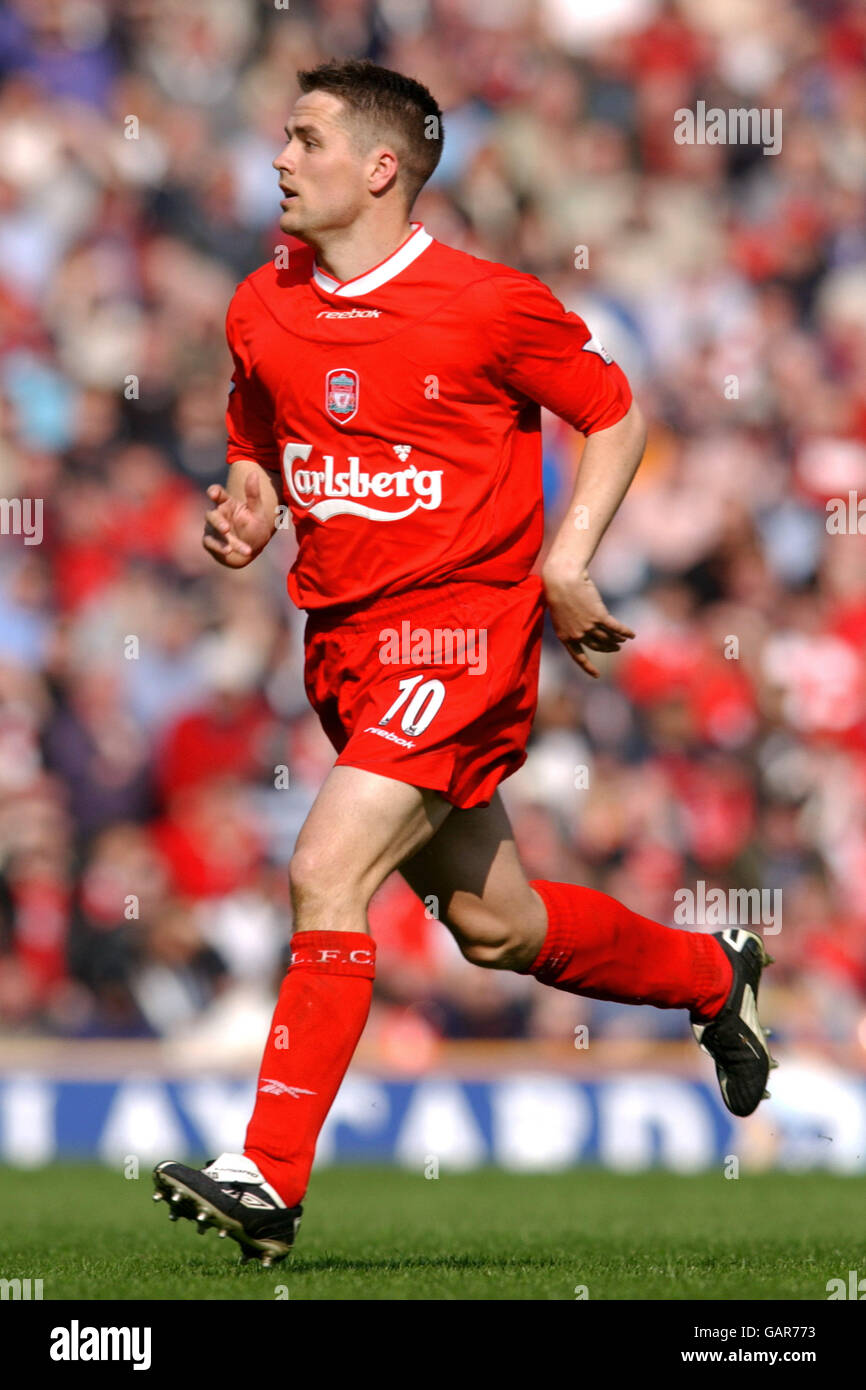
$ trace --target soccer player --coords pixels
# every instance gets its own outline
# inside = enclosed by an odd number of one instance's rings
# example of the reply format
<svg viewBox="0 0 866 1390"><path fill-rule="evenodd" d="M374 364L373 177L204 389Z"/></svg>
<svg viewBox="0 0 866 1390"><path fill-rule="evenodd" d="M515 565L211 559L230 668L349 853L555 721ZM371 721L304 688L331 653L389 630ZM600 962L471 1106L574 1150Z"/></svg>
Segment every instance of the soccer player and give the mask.
<svg viewBox="0 0 866 1390"><path fill-rule="evenodd" d="M155 1168L156 1200L168 1199L170 1212L219 1229L266 1266L287 1255L297 1231L318 1135L366 1024L377 954L365 914L374 891L397 869L421 899L433 895L464 956L480 967L521 972L557 989L600 999L688 1010L698 1041L714 1059L725 1103L735 1115L748 1116L763 1097L771 1061L755 1002L766 957L759 934L737 928L710 934L670 928L641 916L602 893L574 884L526 880L497 786L522 764L534 711L544 611L576 664L595 678L591 652L616 652L635 634L609 613L586 569L640 462L646 430L623 373L587 328L537 278L439 244L409 213L443 150L442 115L432 95L415 80L363 61L347 60L299 73L300 93L275 165L282 194L281 230L304 245L253 272L237 289L227 313L227 334L235 365L227 408L229 485L210 487L203 545L226 568L246 567L270 542L281 505L289 504L299 545L287 592L309 614L305 634L305 690L338 756L299 835L290 868L294 924L291 965L281 986L242 1153L225 1153L200 1170L168 1160ZM539 576L531 572L542 542L540 406L545 406L587 436L574 495Z"/></svg>

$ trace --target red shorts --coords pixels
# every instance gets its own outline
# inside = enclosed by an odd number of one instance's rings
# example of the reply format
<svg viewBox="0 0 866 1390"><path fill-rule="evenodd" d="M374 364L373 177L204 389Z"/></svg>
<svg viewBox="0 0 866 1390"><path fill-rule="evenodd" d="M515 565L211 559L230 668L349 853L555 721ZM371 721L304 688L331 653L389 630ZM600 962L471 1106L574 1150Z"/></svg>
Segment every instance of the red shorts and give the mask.
<svg viewBox="0 0 866 1390"><path fill-rule="evenodd" d="M535 710L544 612L543 585L534 574L517 585L502 587L462 581L387 598L349 616L312 612L306 625L305 689L337 754L337 764L365 769L418 787L436 790L458 808L487 805L500 781L521 766Z"/></svg>

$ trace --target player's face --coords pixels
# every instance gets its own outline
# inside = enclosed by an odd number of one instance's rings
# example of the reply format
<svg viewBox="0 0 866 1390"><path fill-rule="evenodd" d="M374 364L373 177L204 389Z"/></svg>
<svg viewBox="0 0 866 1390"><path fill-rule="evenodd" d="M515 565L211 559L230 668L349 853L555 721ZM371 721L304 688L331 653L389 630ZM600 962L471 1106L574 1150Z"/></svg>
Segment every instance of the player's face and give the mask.
<svg viewBox="0 0 866 1390"><path fill-rule="evenodd" d="M363 207L367 190L365 157L358 152L342 119L343 103L331 94L317 91L300 96L286 125L287 143L272 164L278 173L282 196L280 226L284 233L303 238L350 225Z"/></svg>

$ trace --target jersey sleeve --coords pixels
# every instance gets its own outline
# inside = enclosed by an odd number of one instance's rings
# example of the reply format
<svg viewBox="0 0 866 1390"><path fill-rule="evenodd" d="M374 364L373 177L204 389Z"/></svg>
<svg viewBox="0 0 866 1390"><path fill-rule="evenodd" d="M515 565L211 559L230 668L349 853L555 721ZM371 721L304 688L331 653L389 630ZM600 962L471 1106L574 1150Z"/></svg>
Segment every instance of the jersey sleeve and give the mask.
<svg viewBox="0 0 866 1390"><path fill-rule="evenodd" d="M269 471L280 471L279 451L275 437L273 407L268 395L257 378L251 360L244 332L243 284L231 300L226 318L226 337L234 365L226 410L227 460L229 464L243 458L251 458Z"/></svg>
<svg viewBox="0 0 866 1390"><path fill-rule="evenodd" d="M629 410L632 396L626 376L576 313L568 312L546 285L532 275L498 277L496 283L503 305L506 352L505 379L508 386L556 414L586 436L617 423Z"/></svg>

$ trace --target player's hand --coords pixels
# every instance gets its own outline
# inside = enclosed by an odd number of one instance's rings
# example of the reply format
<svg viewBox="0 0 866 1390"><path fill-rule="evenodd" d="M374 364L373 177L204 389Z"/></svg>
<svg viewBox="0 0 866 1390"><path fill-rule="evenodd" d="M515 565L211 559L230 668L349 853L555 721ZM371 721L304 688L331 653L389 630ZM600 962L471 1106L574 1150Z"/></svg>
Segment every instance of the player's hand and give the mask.
<svg viewBox="0 0 866 1390"><path fill-rule="evenodd" d="M625 641L636 636L634 632L618 621L608 612L602 599L585 569L578 577L567 580L560 576L545 574L545 587L554 630L574 661L592 677L598 678L599 672L586 654L586 650L605 652L618 652Z"/></svg>
<svg viewBox="0 0 866 1390"><path fill-rule="evenodd" d="M260 481L255 472L245 477L243 501L233 498L222 485L215 484L208 488L208 495L215 506L205 514L205 525L202 543L204 547L219 563L232 568L240 568L249 564L268 542L273 531L273 518L269 516L261 491Z"/></svg>

